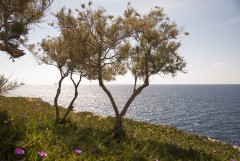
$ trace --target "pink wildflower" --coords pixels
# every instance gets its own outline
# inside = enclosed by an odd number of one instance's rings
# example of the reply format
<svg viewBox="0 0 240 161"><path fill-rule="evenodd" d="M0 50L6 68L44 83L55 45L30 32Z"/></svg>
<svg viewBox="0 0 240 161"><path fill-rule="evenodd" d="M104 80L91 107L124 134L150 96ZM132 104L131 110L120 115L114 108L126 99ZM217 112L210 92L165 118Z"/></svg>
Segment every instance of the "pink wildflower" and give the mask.
<svg viewBox="0 0 240 161"><path fill-rule="evenodd" d="M42 152L38 152L38 155L42 157L46 157L48 155L46 153L41 151Z"/></svg>
<svg viewBox="0 0 240 161"><path fill-rule="evenodd" d="M25 153L25 151L23 149L17 148L14 150L14 154L19 155L24 155Z"/></svg>
<svg viewBox="0 0 240 161"><path fill-rule="evenodd" d="M80 150L75 150L74 152L77 154L81 154L83 152Z"/></svg>

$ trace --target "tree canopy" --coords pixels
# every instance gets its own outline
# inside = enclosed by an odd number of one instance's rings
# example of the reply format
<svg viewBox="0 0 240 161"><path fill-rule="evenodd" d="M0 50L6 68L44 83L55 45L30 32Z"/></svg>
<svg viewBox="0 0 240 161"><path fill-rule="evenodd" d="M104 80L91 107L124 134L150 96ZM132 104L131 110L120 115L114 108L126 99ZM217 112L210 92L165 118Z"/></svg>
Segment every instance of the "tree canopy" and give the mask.
<svg viewBox="0 0 240 161"><path fill-rule="evenodd" d="M25 53L24 51L20 49L20 45L25 45L27 38L31 25L38 23L40 23L45 14L45 12L49 7L52 4L53 0L0 0L0 51L4 51L8 53L9 54L11 58L18 58L26 54Z"/></svg>
<svg viewBox="0 0 240 161"><path fill-rule="evenodd" d="M175 22L172 22L164 13L162 8L156 7L146 14L142 15L139 13L129 4L123 16L115 17L106 13L105 9L101 8L94 10L91 7L91 3L88 5L81 5L82 9L76 9L77 15L75 17L71 10L66 11L63 7L56 15L61 32L68 42L72 41L76 42L70 47L74 50L73 55L79 55L79 53L84 54L84 67L91 71L91 78L97 79L100 85L109 98L116 115L115 133L119 138L124 137L124 131L122 125L122 120L131 104L134 100L142 91L145 87L149 86L149 78L154 75L158 74L163 75L168 74L175 76L178 71L183 72L186 65L184 58L177 52L182 43L178 40L179 35L183 33L183 29L178 27ZM118 108L112 95L105 84L105 81L110 81L115 80L117 75L124 75L127 73L131 73L134 79L133 86L133 91L122 110Z"/></svg>

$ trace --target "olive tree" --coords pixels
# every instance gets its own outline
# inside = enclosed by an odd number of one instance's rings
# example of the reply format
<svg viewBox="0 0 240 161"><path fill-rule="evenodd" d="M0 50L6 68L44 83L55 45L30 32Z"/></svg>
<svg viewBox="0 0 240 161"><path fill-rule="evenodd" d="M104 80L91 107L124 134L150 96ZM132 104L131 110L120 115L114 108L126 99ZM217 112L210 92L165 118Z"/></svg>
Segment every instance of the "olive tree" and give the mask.
<svg viewBox="0 0 240 161"><path fill-rule="evenodd" d="M52 4L53 0L0 0L0 51L4 51L8 53L9 54L11 58L18 58L24 55L25 53L24 51L20 49L20 45L25 45L29 32L31 25L41 22L41 21L44 16L45 12L49 7Z"/></svg>

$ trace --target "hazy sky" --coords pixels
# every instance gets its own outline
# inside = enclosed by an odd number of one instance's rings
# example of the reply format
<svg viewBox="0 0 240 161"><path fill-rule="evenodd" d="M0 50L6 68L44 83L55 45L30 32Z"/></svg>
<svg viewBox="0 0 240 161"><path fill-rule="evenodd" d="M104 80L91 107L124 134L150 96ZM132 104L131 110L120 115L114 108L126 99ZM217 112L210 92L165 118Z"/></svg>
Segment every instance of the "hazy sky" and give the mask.
<svg viewBox="0 0 240 161"><path fill-rule="evenodd" d="M139 12L144 13L148 12L153 7L158 6L163 7L166 14L180 26L184 27L186 31L190 33L189 37L182 36L181 38L182 46L179 51L185 58L187 62L187 74L179 73L176 77L172 78L169 76L156 76L150 79L150 83L169 84L240 84L240 10L240 0L132 0L131 3ZM13 63L9 58L9 56L3 52L0 52L0 74L4 74L9 77L12 73L12 79L16 79L20 82L22 81L27 84L52 84L58 81L59 77L59 72L55 67L44 65L38 65L34 57L29 52L24 56ZM126 7L129 0L93 0L93 8L99 7L103 7L107 10L109 14L117 15L121 15ZM52 21L51 17L47 16L45 19L46 23L40 25L40 28L36 26L31 31L29 37L29 43L35 43L40 41L48 35L58 35L57 31L47 25L47 21ZM55 12L64 6L68 8L79 8L81 3L89 3L85 0L55 0L49 11L50 12ZM130 83L131 76L126 76L118 79L115 83ZM65 84L71 83L66 79ZM83 83L88 83L88 81L84 79Z"/></svg>

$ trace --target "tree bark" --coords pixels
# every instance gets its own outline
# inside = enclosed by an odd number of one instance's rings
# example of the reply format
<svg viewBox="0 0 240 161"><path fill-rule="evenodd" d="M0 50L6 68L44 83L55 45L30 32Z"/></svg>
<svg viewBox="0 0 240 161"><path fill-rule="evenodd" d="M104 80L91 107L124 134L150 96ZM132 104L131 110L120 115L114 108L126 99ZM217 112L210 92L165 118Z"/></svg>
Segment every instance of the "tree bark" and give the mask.
<svg viewBox="0 0 240 161"><path fill-rule="evenodd" d="M116 121L115 119L116 123L115 121L115 126L113 130L114 137L119 140L124 140L127 136L126 132L122 124L122 117L119 115L115 117Z"/></svg>
<svg viewBox="0 0 240 161"><path fill-rule="evenodd" d="M115 116L116 120L114 129L112 131L113 135L114 133L115 138L119 140L124 140L122 139L126 138L126 133L122 124L122 118L119 113L119 111L113 98L112 95L108 89L107 89L102 80L100 82L99 80L99 85L101 86L104 91L108 96L110 100L115 112Z"/></svg>
<svg viewBox="0 0 240 161"><path fill-rule="evenodd" d="M73 82L75 90L74 96L68 107L68 108L64 116L61 121L62 124L63 122L63 124L67 122L67 117L69 114L73 109L74 108L73 105L75 101L78 96L78 87L81 81L82 77L81 73L80 76L80 77L77 83L75 83L74 79L72 77L72 72L70 77L72 82Z"/></svg>
<svg viewBox="0 0 240 161"><path fill-rule="evenodd" d="M98 76L99 86L102 88L109 98L112 105L114 109L116 116L120 115L119 114L119 111L117 107L113 97L111 93L106 87L103 82L102 73L102 68L100 64L101 64L101 58L99 55L99 61L98 59L99 63Z"/></svg>
<svg viewBox="0 0 240 161"><path fill-rule="evenodd" d="M126 133L123 127L122 123L122 119L121 117L118 109L114 99L111 93L104 84L102 76L101 58L101 55L99 55L98 62L98 77L99 85L107 95L110 100L111 103L114 110L116 119L115 126L112 131L113 135L114 133L115 138L121 140L125 138L126 137Z"/></svg>
<svg viewBox="0 0 240 161"><path fill-rule="evenodd" d="M148 86L149 86L149 72L147 58L147 54L145 54L145 79L143 84L136 89L137 77L135 74L135 80L134 89L132 94L126 103L123 109L120 114L121 117L125 116L126 113L129 107L134 100L142 91L142 90ZM148 54L149 56L150 54L150 49Z"/></svg>
<svg viewBox="0 0 240 161"><path fill-rule="evenodd" d="M137 96L141 93L143 89L149 85L149 83L144 83L143 85L139 87L135 90L134 90L132 94L126 103L123 109L120 114L121 119L123 117L124 117L127 111L131 104Z"/></svg>
<svg viewBox="0 0 240 161"><path fill-rule="evenodd" d="M18 58L26 54L25 53L24 51L17 48L12 48L9 46L7 46L0 44L0 51L4 51L8 53L11 57L12 58Z"/></svg>
<svg viewBox="0 0 240 161"><path fill-rule="evenodd" d="M60 95L61 91L62 82L67 76L67 74L64 74L62 70L60 69L61 78L60 79L58 83L58 88L54 99L55 113L56 114L55 118L56 116L55 120L55 124L58 124L60 120L60 115L58 103L58 99Z"/></svg>
<svg viewBox="0 0 240 161"><path fill-rule="evenodd" d="M122 118L119 113L119 111L113 98L112 95L108 89L107 89L102 80L100 82L99 80L99 85L101 86L104 91L108 96L114 109L115 113L115 118L116 120L114 129L112 130L112 134L113 133L115 138L119 140L124 140L122 139L126 138L126 133L122 124Z"/></svg>

